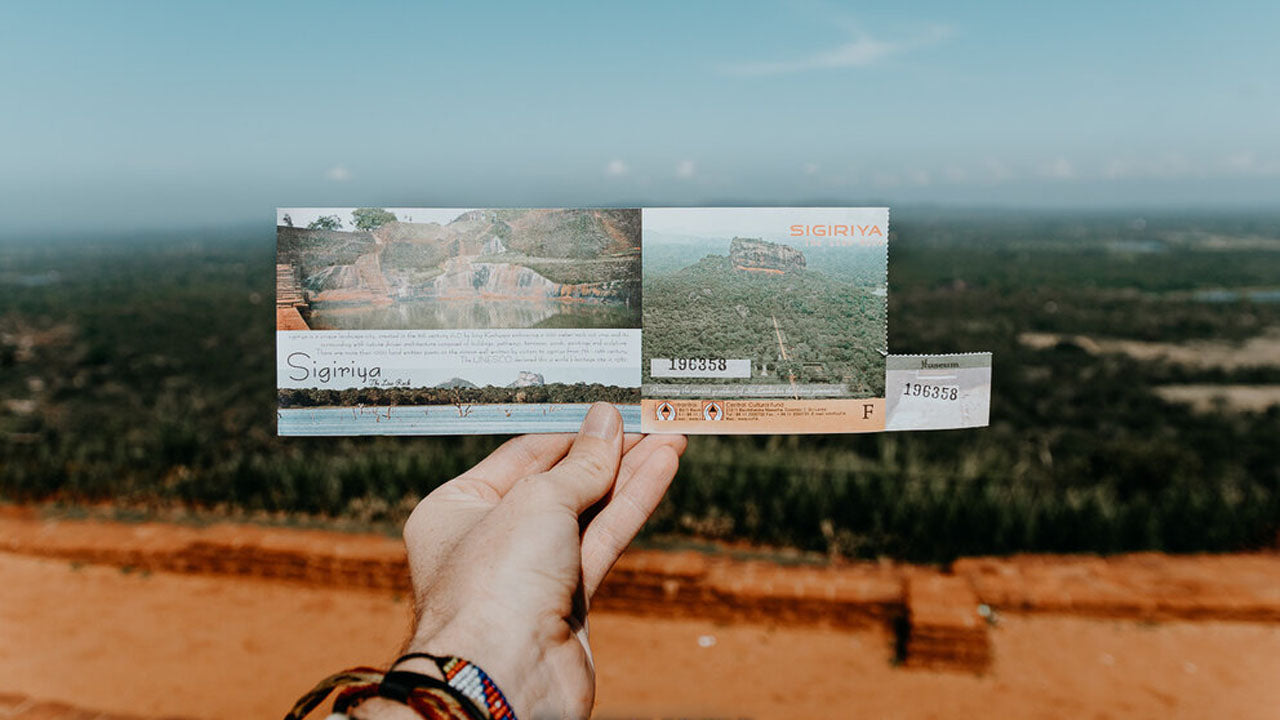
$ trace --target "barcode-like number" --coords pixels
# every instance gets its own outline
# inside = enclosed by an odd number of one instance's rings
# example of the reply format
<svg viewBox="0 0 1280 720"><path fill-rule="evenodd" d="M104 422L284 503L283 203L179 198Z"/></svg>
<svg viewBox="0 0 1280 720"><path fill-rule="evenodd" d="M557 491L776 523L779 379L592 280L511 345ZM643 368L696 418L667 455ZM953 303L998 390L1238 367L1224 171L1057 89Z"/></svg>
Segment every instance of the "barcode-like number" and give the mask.
<svg viewBox="0 0 1280 720"><path fill-rule="evenodd" d="M670 369L680 371L726 371L728 367L728 361L722 358L718 359L714 358L674 358L669 361L670 365Z"/></svg>
<svg viewBox="0 0 1280 720"><path fill-rule="evenodd" d="M955 386L947 386L929 385L909 382L904 385L903 396L921 397L929 399L952 401L958 400L959 391L959 387Z"/></svg>

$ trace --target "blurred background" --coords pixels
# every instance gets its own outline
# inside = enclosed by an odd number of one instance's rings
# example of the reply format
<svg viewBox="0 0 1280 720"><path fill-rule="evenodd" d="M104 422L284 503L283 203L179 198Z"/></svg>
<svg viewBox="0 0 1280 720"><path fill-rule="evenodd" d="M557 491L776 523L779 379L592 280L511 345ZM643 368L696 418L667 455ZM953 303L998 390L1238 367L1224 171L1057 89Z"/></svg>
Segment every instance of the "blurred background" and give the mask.
<svg viewBox="0 0 1280 720"><path fill-rule="evenodd" d="M1272 4L1159 5L980 3L793 3L514 4L17 2L0 12L0 525L0 717L55 703L136 717L277 715L320 674L391 655L408 620L401 587L381 574L266 578L261 553L226 565L182 549L284 546L311 569L351 541L394 566L397 527L423 493L473 464L505 438L277 439L274 424L274 207L283 206L891 205L890 351L994 351L991 427L982 430L829 437L694 437L678 477L600 610L601 717L792 717L805 703L852 699L879 717L976 716L1276 717L1280 645L1280 97L1279 9ZM134 665L162 675L194 652L205 679L187 703L116 674L121 642ZM759 667L780 645L806 673L786 687ZM694 667L660 692L632 677L679 663ZM299 655L310 659L270 687L238 685ZM349 614L383 619L344 646ZM69 663L84 671L70 686L46 680Z"/></svg>

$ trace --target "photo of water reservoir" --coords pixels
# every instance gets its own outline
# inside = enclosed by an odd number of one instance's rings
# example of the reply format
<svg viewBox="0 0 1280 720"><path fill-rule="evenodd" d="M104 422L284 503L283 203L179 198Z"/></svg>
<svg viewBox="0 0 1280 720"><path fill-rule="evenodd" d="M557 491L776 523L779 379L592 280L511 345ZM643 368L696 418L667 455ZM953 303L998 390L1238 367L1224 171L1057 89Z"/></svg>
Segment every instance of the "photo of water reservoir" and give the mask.
<svg viewBox="0 0 1280 720"><path fill-rule="evenodd" d="M640 211L629 209L421 209L349 208L341 209L282 209L277 212L277 330L352 330L556 328L640 328Z"/></svg>

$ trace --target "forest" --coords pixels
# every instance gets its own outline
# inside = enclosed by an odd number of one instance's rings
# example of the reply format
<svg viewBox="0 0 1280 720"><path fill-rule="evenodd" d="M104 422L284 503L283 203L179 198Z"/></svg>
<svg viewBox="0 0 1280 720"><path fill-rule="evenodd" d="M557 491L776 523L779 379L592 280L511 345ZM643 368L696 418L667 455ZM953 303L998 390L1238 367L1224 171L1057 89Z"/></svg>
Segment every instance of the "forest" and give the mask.
<svg viewBox="0 0 1280 720"><path fill-rule="evenodd" d="M875 293L875 285L854 285L813 269L795 270L782 274L754 273L735 270L727 256L710 254L690 266L671 273L648 273L644 277L643 333L644 382L691 382L687 380L655 380L649 374L648 358L698 358L751 359L751 380L699 379L698 383L730 383L775 384L788 382L842 384L848 397L881 397L884 391L885 298ZM883 282L883 250L879 258ZM778 344L785 345L785 358Z"/></svg>
<svg viewBox="0 0 1280 720"><path fill-rule="evenodd" d="M995 353L991 427L974 430L843 436L692 437L677 479L644 533L645 544L796 548L822 557L894 558L945 563L958 556L1023 552L1220 551L1273 547L1280 532L1280 407L1251 410L1222 405L1200 410L1162 398L1161 387L1180 384L1280 386L1280 360L1240 368L1189 364L1089 349L1076 342L1028 346L1024 333L1053 333L1187 345L1213 342L1234 348L1280 329L1280 304L1260 295L1221 296L1217 291L1280 286L1280 215L1263 213L1099 214L989 213L896 209L890 244L890 350L903 353L989 350ZM255 228L217 233L188 231L55 242L39 238L0 246L0 499L73 513L104 502L133 518L180 511L197 518L236 517L394 531L418 497L473 464L505 438L480 436L440 438L276 438L271 232Z"/></svg>

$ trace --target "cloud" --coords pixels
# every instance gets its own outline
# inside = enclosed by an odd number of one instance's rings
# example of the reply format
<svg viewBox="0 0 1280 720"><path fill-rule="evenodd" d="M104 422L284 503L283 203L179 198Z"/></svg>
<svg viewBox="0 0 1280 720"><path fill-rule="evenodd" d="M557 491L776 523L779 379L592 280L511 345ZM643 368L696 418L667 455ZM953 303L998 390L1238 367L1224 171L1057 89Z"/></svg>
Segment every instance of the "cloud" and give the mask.
<svg viewBox="0 0 1280 720"><path fill-rule="evenodd" d="M935 44L951 37L955 32L948 26L936 25L928 28L922 33L914 37L900 40L882 40L861 32L855 32L851 40L841 45L796 59L775 61L750 61L727 64L719 68L723 74L746 76L769 76L791 74L805 71L868 67L894 55Z"/></svg>
<svg viewBox="0 0 1280 720"><path fill-rule="evenodd" d="M1243 151L1230 154L1224 160L1224 164L1227 169L1239 173L1248 173L1257 169L1257 161L1255 155L1250 152Z"/></svg>
<svg viewBox="0 0 1280 720"><path fill-rule="evenodd" d="M902 179L899 174L890 172L876 172L872 178L872 182L876 187L883 188L894 188L902 185Z"/></svg>
<svg viewBox="0 0 1280 720"><path fill-rule="evenodd" d="M328 180L335 182L345 182L351 178L351 174L347 168L343 165L339 164L330 168L324 173L324 177Z"/></svg>
<svg viewBox="0 0 1280 720"><path fill-rule="evenodd" d="M1100 174L1102 178L1109 180L1140 179L1158 179L1163 180L1185 178L1195 174L1197 164L1177 152L1150 158L1141 158L1129 155L1112 158L1103 163Z"/></svg>
<svg viewBox="0 0 1280 720"><path fill-rule="evenodd" d="M1229 154L1224 159L1223 164L1227 172L1239 176L1255 176L1270 177L1280 174L1280 161L1273 157L1260 157L1252 151L1241 151Z"/></svg>
<svg viewBox="0 0 1280 720"><path fill-rule="evenodd" d="M1133 166L1130 161L1114 158L1106 162L1102 172L1103 177L1109 180L1122 179L1129 176L1133 171Z"/></svg>
<svg viewBox="0 0 1280 720"><path fill-rule="evenodd" d="M1204 155L1192 158L1177 152L1148 157L1128 155L1112 158L1101 164L1100 177L1107 180L1121 180L1142 179L1167 180L1197 178L1203 179L1228 177L1243 178L1260 178L1280 176L1280 158L1261 156L1251 151L1238 151L1215 157Z"/></svg>
<svg viewBox="0 0 1280 720"><path fill-rule="evenodd" d="M805 175L815 175L819 171L820 167L815 163L806 163L803 167L803 171Z"/></svg>
<svg viewBox="0 0 1280 720"><path fill-rule="evenodd" d="M1075 171L1072 163L1062 156L1058 158L1042 165L1040 169L1040 174L1046 178L1063 180L1067 179L1071 179L1075 177Z"/></svg>
<svg viewBox="0 0 1280 720"><path fill-rule="evenodd" d="M630 169L626 163L618 159L613 159L605 166L605 174L614 177L620 177L628 174Z"/></svg>
<svg viewBox="0 0 1280 720"><path fill-rule="evenodd" d="M691 160L683 160L676 164L675 172L676 176L682 178L692 178L696 173L696 168L695 163Z"/></svg>
<svg viewBox="0 0 1280 720"><path fill-rule="evenodd" d="M1011 168L1001 160L993 158L987 158L983 163L983 177L987 182L998 183L1012 179L1014 174Z"/></svg>

